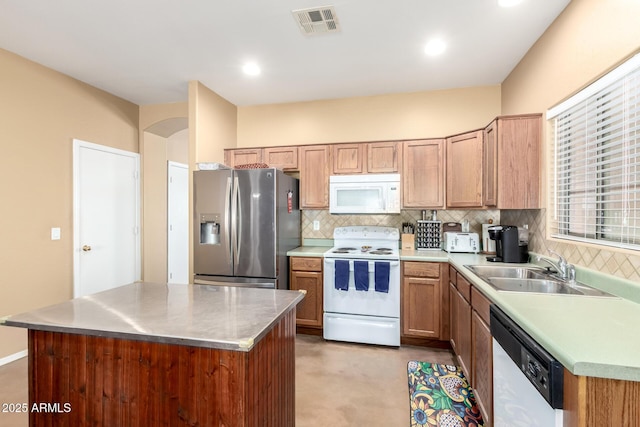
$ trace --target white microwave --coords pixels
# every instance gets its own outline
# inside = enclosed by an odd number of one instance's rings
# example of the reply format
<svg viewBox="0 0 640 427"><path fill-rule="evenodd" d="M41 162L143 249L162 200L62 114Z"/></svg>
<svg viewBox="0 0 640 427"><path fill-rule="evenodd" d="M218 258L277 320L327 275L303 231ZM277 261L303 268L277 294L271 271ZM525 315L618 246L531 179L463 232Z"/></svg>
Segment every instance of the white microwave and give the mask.
<svg viewBox="0 0 640 427"><path fill-rule="evenodd" d="M400 174L365 174L363 175L346 175L330 176L330 214L383 214L400 213L400 205Z"/></svg>

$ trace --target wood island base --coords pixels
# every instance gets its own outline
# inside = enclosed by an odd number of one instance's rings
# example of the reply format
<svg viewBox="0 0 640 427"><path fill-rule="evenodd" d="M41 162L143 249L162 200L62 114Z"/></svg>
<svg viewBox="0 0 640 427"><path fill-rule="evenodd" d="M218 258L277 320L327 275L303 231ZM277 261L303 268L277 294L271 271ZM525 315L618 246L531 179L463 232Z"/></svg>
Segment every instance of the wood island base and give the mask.
<svg viewBox="0 0 640 427"><path fill-rule="evenodd" d="M226 350L78 334L29 330L29 408L43 409L29 412L29 426L225 426L271 426L278 427L295 425L295 324L296 308L290 311L248 352Z"/></svg>

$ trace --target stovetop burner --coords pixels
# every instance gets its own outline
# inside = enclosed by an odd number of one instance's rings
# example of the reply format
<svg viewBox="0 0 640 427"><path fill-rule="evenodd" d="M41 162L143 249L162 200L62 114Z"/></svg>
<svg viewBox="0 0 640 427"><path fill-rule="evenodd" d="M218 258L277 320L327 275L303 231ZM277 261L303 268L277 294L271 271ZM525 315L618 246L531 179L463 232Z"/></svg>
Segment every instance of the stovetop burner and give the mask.
<svg viewBox="0 0 640 427"><path fill-rule="evenodd" d="M368 252L373 255L391 255L392 253L392 251L390 250L376 250Z"/></svg>
<svg viewBox="0 0 640 427"><path fill-rule="evenodd" d="M356 250L356 248L350 247L340 247L335 250L337 251L349 251Z"/></svg>

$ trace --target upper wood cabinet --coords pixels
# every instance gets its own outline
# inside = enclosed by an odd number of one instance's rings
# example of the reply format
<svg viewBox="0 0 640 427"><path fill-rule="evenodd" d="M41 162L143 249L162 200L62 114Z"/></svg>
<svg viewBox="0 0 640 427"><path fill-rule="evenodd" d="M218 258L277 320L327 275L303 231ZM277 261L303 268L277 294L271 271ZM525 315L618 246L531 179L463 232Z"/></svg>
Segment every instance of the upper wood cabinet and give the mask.
<svg viewBox="0 0 640 427"><path fill-rule="evenodd" d="M259 163L264 163L272 167L278 168L287 171L293 171L298 170L298 147L294 146L284 146L280 147L255 148L245 149L228 149L224 151L225 163L227 166L234 167L244 164Z"/></svg>
<svg viewBox="0 0 640 427"><path fill-rule="evenodd" d="M250 149L232 149L224 151L224 156L225 164L230 167L234 167L239 165L255 163L260 163L263 161L261 148L254 148Z"/></svg>
<svg viewBox="0 0 640 427"><path fill-rule="evenodd" d="M395 141L391 141L389 142L380 142L368 143L366 144L367 152L367 173L399 173L400 153L402 144Z"/></svg>
<svg viewBox="0 0 640 427"><path fill-rule="evenodd" d="M365 144L357 143L352 144L331 144L332 164L331 174L360 174L366 171L364 164L364 158L363 153Z"/></svg>
<svg viewBox="0 0 640 427"><path fill-rule="evenodd" d="M330 147L325 145L315 145L313 146L305 146L299 147L300 175L300 203L301 209L328 209L329 205L329 181Z"/></svg>
<svg viewBox="0 0 640 427"><path fill-rule="evenodd" d="M482 197L482 191L483 139L483 131L479 130L447 138L447 207L455 208L476 207L481 207L483 202Z"/></svg>
<svg viewBox="0 0 640 427"><path fill-rule="evenodd" d="M298 147L284 146L282 147L269 147L263 149L263 162L267 164L271 167L275 167L286 171L289 170L298 170Z"/></svg>
<svg viewBox="0 0 640 427"><path fill-rule="evenodd" d="M540 208L541 114L506 116L496 118L484 131L485 140L484 145L485 151L483 161L484 182L483 180L484 205L501 209L529 209Z"/></svg>
<svg viewBox="0 0 640 427"><path fill-rule="evenodd" d="M445 141L441 139L405 141L402 146L402 174L403 208L433 208L440 209L445 207Z"/></svg>

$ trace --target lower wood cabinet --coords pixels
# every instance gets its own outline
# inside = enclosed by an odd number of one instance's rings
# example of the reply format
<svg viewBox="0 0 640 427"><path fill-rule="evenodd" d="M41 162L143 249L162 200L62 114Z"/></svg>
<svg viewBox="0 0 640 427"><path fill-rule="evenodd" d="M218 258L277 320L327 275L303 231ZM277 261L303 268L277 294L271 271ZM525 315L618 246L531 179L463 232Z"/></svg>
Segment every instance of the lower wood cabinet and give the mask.
<svg viewBox="0 0 640 427"><path fill-rule="evenodd" d="M456 356L457 360L474 391L476 399L485 421L485 425L492 425L493 409L493 399L492 340L489 325L489 313L490 301L463 276L452 267L449 274L451 279L449 285L450 301L451 345Z"/></svg>
<svg viewBox="0 0 640 427"><path fill-rule="evenodd" d="M489 323L490 323L489 314L490 301L479 292L476 288L472 287L471 300L472 309L471 330L471 366L472 376L471 380L477 402L483 415L485 425L492 425L493 419L493 369L492 338Z"/></svg>
<svg viewBox="0 0 640 427"><path fill-rule="evenodd" d="M432 338L436 339L440 338L441 328L441 315L442 311L440 273L441 263L418 262L404 261L402 265L402 286L401 290L402 304L402 335L408 337Z"/></svg>
<svg viewBox="0 0 640 427"><path fill-rule="evenodd" d="M290 290L302 290L306 291L305 298L298 305L296 311L296 325L314 328L322 328L323 324L323 283L322 258L308 257L290 257Z"/></svg>

